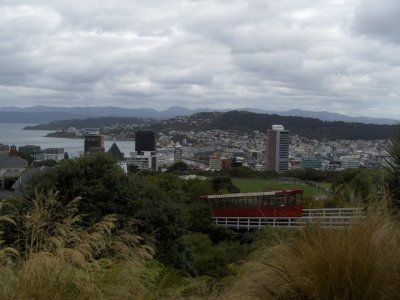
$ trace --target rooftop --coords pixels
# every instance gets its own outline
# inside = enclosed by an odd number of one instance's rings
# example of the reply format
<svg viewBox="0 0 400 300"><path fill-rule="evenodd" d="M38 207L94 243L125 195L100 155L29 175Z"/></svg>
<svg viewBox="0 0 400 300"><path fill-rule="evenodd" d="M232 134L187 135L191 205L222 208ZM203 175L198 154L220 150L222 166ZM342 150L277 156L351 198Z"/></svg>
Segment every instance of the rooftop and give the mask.
<svg viewBox="0 0 400 300"><path fill-rule="evenodd" d="M11 156L7 154L0 154L0 168L15 167L25 168L28 167L28 161L27 161L24 159L17 156Z"/></svg>

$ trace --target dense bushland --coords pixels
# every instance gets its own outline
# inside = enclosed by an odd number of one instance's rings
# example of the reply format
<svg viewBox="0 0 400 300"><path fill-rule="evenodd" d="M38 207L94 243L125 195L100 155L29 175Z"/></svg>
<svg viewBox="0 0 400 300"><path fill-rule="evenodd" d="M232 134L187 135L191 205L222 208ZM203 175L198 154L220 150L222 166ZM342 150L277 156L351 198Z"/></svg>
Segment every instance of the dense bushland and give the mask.
<svg viewBox="0 0 400 300"><path fill-rule="evenodd" d="M51 214L69 207L70 199L80 198L75 204L79 216L79 225L83 231L102 221L105 216L113 215L114 230L123 230L135 220L135 234L141 237L152 236L155 241L153 246L154 254L153 259L157 264L145 264L173 277L175 282L181 282L185 286L190 285L195 276L202 278L201 282L210 290L214 290L225 277L236 275L236 270L231 264L244 258L251 249L251 242L256 234L246 234L236 233L212 224L208 206L199 200L199 195L211 193L239 192L228 177L216 177L209 180L182 180L173 174L149 173L133 173L125 174L115 161L107 155L99 155L70 160L65 160L55 167L31 181L26 198L13 202L14 210L4 205L1 212L11 215L25 214L30 209L30 205L37 195L46 195L52 191L57 191L57 201L59 208L47 213ZM9 225L4 228L3 238L5 245L12 246L19 237L19 231ZM227 251L233 255L226 255Z"/></svg>

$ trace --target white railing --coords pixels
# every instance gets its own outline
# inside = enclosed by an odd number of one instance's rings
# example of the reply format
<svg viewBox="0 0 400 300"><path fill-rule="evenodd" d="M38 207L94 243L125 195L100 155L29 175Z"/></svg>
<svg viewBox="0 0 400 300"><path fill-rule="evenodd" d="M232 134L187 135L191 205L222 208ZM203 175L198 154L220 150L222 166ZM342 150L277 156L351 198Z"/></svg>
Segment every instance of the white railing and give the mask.
<svg viewBox="0 0 400 300"><path fill-rule="evenodd" d="M363 215L364 213L362 208L326 208L322 209L303 209L302 217L323 217L327 216L342 217L358 217Z"/></svg>
<svg viewBox="0 0 400 300"><path fill-rule="evenodd" d="M309 209L303 210L303 217L213 217L213 223L232 229L256 229L260 230L264 226L278 227L295 228L306 226L312 224L318 224L323 227L343 227L347 226L353 221L364 217L363 210L358 208L337 208L333 209Z"/></svg>

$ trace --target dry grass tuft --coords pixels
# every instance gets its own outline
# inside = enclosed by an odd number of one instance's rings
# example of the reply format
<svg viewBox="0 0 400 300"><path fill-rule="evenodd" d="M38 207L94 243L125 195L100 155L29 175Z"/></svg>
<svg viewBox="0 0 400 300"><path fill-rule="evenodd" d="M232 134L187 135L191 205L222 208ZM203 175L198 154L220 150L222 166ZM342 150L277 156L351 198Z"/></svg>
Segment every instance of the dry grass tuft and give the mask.
<svg viewBox="0 0 400 300"><path fill-rule="evenodd" d="M28 202L24 211L16 211L14 219L8 216L0 216L0 222L7 222L15 226L17 234L15 248L5 247L0 238L0 299L140 299L145 297L147 291L140 280L140 273L144 268L144 262L153 256L152 238L144 239L136 234L134 222L129 223L123 230L117 230L115 224L117 219L113 216L107 216L90 226L83 226L78 210L79 198L72 200L67 206L63 206L58 200L58 192L49 192L48 194L36 193L35 197Z"/></svg>
<svg viewBox="0 0 400 300"><path fill-rule="evenodd" d="M398 299L400 294L400 228L398 222L386 213L375 213L345 229L326 229L316 226L301 230L295 236L282 240L275 247L262 249L247 266L244 274L240 280L225 294L226 298L241 299L369 299Z"/></svg>

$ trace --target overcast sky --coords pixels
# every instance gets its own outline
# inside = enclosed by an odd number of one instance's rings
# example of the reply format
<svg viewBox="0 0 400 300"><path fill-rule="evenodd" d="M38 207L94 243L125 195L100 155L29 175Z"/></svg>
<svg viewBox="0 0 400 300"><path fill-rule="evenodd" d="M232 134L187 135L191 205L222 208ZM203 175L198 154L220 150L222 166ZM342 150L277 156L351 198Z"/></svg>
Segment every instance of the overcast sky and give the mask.
<svg viewBox="0 0 400 300"><path fill-rule="evenodd" d="M294 108L317 111L324 110L352 115L358 115L400 118L400 0L249 0L245 1L225 0L196 1L152 0L139 1L127 0L81 0L77 1L35 0L24 1L0 0L0 106L12 105L21 106L45 105L58 106L109 105L135 108L144 107L163 109L172 106L223 108L257 107L270 110L286 110Z"/></svg>

